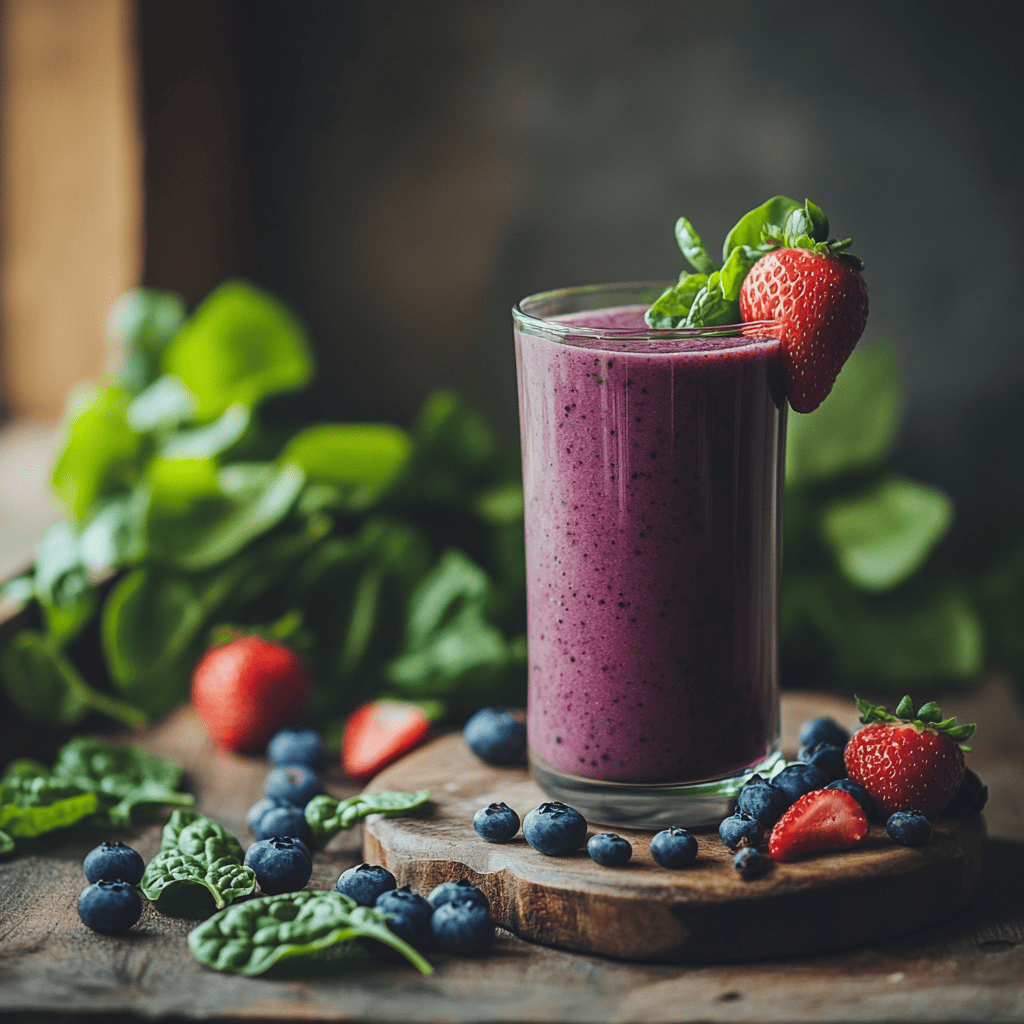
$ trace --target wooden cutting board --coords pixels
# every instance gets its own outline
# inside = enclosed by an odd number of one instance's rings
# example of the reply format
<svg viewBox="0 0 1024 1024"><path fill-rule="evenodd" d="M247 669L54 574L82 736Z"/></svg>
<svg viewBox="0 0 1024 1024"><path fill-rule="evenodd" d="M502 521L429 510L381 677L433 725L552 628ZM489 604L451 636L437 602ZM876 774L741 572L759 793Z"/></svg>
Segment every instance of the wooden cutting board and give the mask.
<svg viewBox="0 0 1024 1024"><path fill-rule="evenodd" d="M699 962L758 959L844 948L921 928L965 908L980 877L984 829L982 818L939 820L928 843L918 848L899 847L876 825L866 846L842 853L818 855L773 867L762 879L741 880L715 830L696 832L700 852L692 867L674 871L658 867L650 856L651 831L592 826L589 832L616 831L634 845L632 860L624 868L603 868L592 861L584 848L566 857L547 857L531 849L520 834L507 844L490 844L479 838L471 825L476 809L502 799L522 816L545 799L524 768L495 768L473 756L460 734L450 734L418 750L376 776L369 790L432 790L432 800L416 818L369 818L364 826L363 854L366 861L386 866L402 884L424 895L442 881L467 878L486 892L497 923L525 939L568 950L601 954L628 960ZM795 697L783 701L783 745L790 749L798 720L828 713L851 726L848 705Z"/></svg>

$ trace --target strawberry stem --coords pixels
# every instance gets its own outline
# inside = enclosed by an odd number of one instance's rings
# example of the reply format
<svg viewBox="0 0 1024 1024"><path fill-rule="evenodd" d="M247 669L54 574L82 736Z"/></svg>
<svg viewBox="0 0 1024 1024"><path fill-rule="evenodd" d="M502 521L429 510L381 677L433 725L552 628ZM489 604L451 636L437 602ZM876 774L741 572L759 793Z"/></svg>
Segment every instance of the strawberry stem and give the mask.
<svg viewBox="0 0 1024 1024"><path fill-rule="evenodd" d="M865 725L875 722L887 722L912 725L919 732L926 728L946 736L956 742L965 750L970 750L961 741L969 739L976 731L976 724L958 724L955 716L943 720L940 707L935 701L929 701L915 711L913 701L907 694L898 704L895 714L891 713L883 706L855 697L855 701L860 715L860 722Z"/></svg>

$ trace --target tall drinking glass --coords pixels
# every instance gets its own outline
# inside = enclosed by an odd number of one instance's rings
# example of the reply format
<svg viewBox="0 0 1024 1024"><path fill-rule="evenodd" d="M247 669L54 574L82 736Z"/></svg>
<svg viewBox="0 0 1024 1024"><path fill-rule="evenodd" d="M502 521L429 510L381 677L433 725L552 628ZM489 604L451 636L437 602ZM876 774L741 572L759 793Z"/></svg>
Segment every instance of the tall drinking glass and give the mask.
<svg viewBox="0 0 1024 1024"><path fill-rule="evenodd" d="M533 777L549 796L573 805L592 821L639 827L700 826L720 822L739 787L755 771L767 772L779 760L777 636L785 418L779 341L745 336L739 327L652 331L642 317L666 283L641 283L567 289L530 296L513 309L519 393L524 484L528 607L528 741Z"/></svg>

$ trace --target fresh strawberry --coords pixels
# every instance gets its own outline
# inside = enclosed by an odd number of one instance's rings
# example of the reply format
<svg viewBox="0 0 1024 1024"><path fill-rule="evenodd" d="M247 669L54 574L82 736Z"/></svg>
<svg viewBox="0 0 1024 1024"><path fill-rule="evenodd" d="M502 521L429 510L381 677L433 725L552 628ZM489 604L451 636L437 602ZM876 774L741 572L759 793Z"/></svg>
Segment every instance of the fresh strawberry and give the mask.
<svg viewBox="0 0 1024 1024"><path fill-rule="evenodd" d="M964 778L965 764L960 742L974 734L975 725L957 725L955 717L943 720L938 704L930 701L915 712L910 697L906 695L892 715L883 707L856 699L864 727L854 734L844 750L848 776L866 789L886 817L900 810L917 810L929 818L937 818L956 794Z"/></svg>
<svg viewBox="0 0 1024 1024"><path fill-rule="evenodd" d="M341 764L346 773L355 781L365 781L389 764L421 743L429 735L430 719L425 709L417 704L393 700L378 700L362 705L353 711L346 722L341 747Z"/></svg>
<svg viewBox="0 0 1024 1024"><path fill-rule="evenodd" d="M791 861L805 854L849 849L863 842L868 836L870 828L867 818L857 801L847 792L836 789L819 789L803 795L787 809L773 828L769 838L769 854L775 861Z"/></svg>
<svg viewBox="0 0 1024 1024"><path fill-rule="evenodd" d="M787 398L793 409L802 413L811 412L828 396L842 367L864 331L868 314L868 297L865 284L859 272L859 261L828 248L829 243L822 243L824 251L807 248L781 248L772 250L755 262L742 283L739 298L742 321L774 320L778 323Z"/></svg>
<svg viewBox="0 0 1024 1024"><path fill-rule="evenodd" d="M207 651L193 673L191 692L193 706L217 744L227 750L239 753L261 751L273 735L301 712L311 693L311 684L305 664L293 650L277 642L260 637L247 636Z"/></svg>

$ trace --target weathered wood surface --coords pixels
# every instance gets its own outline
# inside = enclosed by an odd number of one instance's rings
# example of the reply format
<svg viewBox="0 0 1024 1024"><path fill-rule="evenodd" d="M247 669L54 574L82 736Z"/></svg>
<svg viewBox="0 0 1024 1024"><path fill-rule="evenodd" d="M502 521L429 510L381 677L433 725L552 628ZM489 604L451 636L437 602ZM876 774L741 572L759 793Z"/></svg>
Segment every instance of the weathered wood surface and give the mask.
<svg viewBox="0 0 1024 1024"><path fill-rule="evenodd" d="M561 948L634 960L701 962L756 959L844 948L933 924L966 906L981 874L984 827L980 818L939 820L928 843L918 848L898 846L876 824L863 848L774 865L760 880L741 880L715 829L697 831L699 858L684 871L660 868L650 855L651 830L615 829L634 846L630 864L615 870L595 865L584 847L567 856L546 857L531 849L521 834L503 845L485 842L471 828L476 809L502 799L522 815L546 799L524 768L494 768L476 758L458 733L441 738L378 775L369 788L407 791L432 790L432 801L417 817L370 819L364 828L364 858L385 866L416 892L428 893L442 881L465 877L486 891L495 920L519 936ZM906 900L907 892L930 892L928 900ZM589 836L608 829L591 825ZM834 710L823 700L820 710Z"/></svg>
<svg viewBox="0 0 1024 1024"><path fill-rule="evenodd" d="M467 959L430 953L437 974L426 980L408 968L360 958L326 976L250 979L209 971L191 957L184 940L193 922L163 917L149 908L129 937L103 937L85 930L75 914L83 856L101 836L80 836L0 863L0 1018L9 1024L32 1020L171 1018L185 1020L323 1020L393 1022L667 1022L674 1021L771 1022L904 1021L909 1022L1024 1021L1024 722L1018 701L1006 685L996 681L963 696L942 695L943 709L980 725L970 762L991 787L984 869L979 888L967 909L934 926L840 952L730 964L633 963L549 948L502 932L486 957ZM202 811L216 818L246 842L244 813L259 794L267 764L215 751L187 708L145 737L147 747L185 763ZM340 835L317 860L310 887L330 888L341 870L361 859L359 834ZM160 820L115 836L131 843L148 859L159 847ZM791 745L794 726L817 704L806 696L787 697L783 725ZM337 796L354 792L336 773L327 782ZM904 903L927 899L930 894L907 891Z"/></svg>

